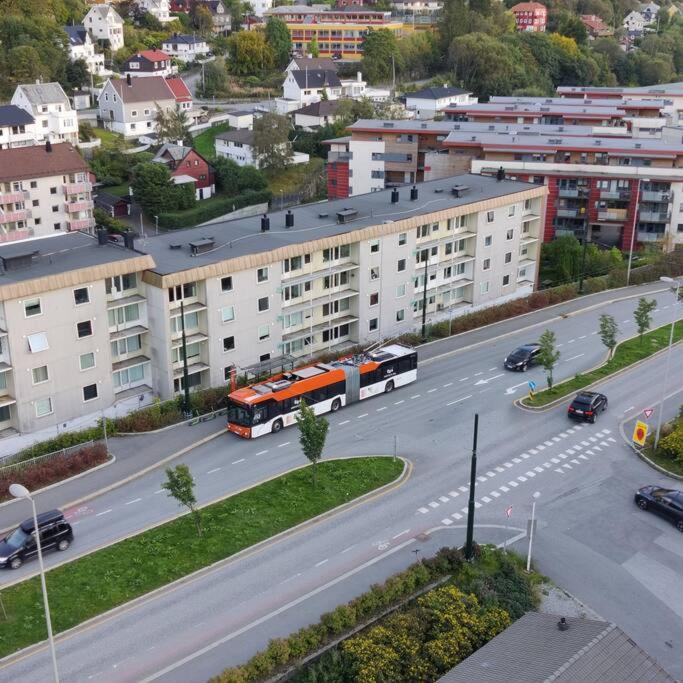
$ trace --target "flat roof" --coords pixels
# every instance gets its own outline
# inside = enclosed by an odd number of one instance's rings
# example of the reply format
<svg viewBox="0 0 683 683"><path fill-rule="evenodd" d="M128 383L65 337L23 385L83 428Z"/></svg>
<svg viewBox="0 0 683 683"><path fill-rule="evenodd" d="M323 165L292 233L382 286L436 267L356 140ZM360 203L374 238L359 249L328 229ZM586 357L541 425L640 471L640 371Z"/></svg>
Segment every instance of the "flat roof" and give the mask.
<svg viewBox="0 0 683 683"><path fill-rule="evenodd" d="M539 186L527 182L507 180L499 181L491 177L473 174L466 174L417 184L419 196L417 201L410 201L410 186L399 187L399 201L393 205L390 201L391 189L335 200L315 203L291 208L295 225L289 229L285 228L285 210L269 213L270 229L266 232L261 232L261 216L225 221L135 240L135 248L152 256L156 265L152 270L161 276L245 256L272 251L280 248L349 233L368 227L487 200L532 189ZM189 243L204 238L214 239L215 247L193 256ZM357 215L344 223L337 223L337 213L347 209L357 210ZM469 187L458 199L450 192L455 184Z"/></svg>
<svg viewBox="0 0 683 683"><path fill-rule="evenodd" d="M482 103L463 105L455 105L446 107L442 110L447 113L457 114L457 113L514 115L519 114L566 114L575 116L579 118L623 118L627 112L616 106L592 106L586 105L582 102L580 106L572 105L564 101L558 104L526 103L511 104L497 103Z"/></svg>
<svg viewBox="0 0 683 683"><path fill-rule="evenodd" d="M664 102L660 99L649 99L645 98L636 100L620 98L621 99L601 98L592 99L580 98L564 98L560 97L548 98L543 98L528 96L490 96L488 104L536 104L540 106L556 105L567 106L586 106L630 108L645 108L660 109L665 106Z"/></svg>
<svg viewBox="0 0 683 683"><path fill-rule="evenodd" d="M649 86L627 87L586 86L558 86L556 92L560 94L567 93L585 94L590 93L610 95L617 95L621 93L628 95L650 95L654 97L670 95L675 95L679 96L683 95L683 81L678 82L667 83Z"/></svg>

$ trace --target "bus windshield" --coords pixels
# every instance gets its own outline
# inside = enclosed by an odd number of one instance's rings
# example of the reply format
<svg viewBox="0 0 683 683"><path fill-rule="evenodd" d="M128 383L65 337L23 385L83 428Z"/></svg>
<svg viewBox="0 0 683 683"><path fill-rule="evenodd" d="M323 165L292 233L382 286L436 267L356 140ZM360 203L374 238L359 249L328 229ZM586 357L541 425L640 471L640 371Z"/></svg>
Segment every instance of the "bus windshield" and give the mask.
<svg viewBox="0 0 683 683"><path fill-rule="evenodd" d="M229 399L228 402L228 422L245 427L250 427L252 424L252 412L251 407L234 401Z"/></svg>

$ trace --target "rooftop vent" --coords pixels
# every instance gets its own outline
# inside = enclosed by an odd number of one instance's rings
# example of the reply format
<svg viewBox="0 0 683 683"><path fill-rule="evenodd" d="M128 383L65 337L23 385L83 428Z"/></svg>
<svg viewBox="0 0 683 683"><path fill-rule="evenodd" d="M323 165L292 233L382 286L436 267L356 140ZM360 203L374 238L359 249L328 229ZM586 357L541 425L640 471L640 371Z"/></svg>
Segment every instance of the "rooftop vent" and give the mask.
<svg viewBox="0 0 683 683"><path fill-rule="evenodd" d="M189 243L191 254L194 256L204 253L214 248L215 242L211 236L207 238L203 238Z"/></svg>
<svg viewBox="0 0 683 683"><path fill-rule="evenodd" d="M397 188L394 188L391 193L391 203L394 204L399 202L399 198L400 198L399 192Z"/></svg>
<svg viewBox="0 0 683 683"><path fill-rule="evenodd" d="M500 166L496 173L496 180L500 182L500 181L504 180L505 176L505 172L504 167Z"/></svg>
<svg viewBox="0 0 683 683"><path fill-rule="evenodd" d="M46 153L51 153L52 151L52 145L50 140L48 139L45 144L45 149Z"/></svg>
<svg viewBox="0 0 683 683"><path fill-rule="evenodd" d="M267 215L265 213L261 218L261 232L264 232L269 231L270 227L270 221Z"/></svg>
<svg viewBox="0 0 683 683"><path fill-rule="evenodd" d="M565 631L569 629L569 625L567 622L565 617L561 617L557 625L559 630L561 631Z"/></svg>
<svg viewBox="0 0 683 683"><path fill-rule="evenodd" d="M602 142L602 141L598 139L594 141L594 144L597 146L601 146Z"/></svg>
<svg viewBox="0 0 683 683"><path fill-rule="evenodd" d="M349 222L358 215L358 210L351 208L345 208L337 212L337 222L342 224Z"/></svg>
<svg viewBox="0 0 683 683"><path fill-rule="evenodd" d="M326 212L319 212L318 215L319 218L326 218L330 215Z"/></svg>
<svg viewBox="0 0 683 683"><path fill-rule="evenodd" d="M168 245L171 250L179 250L182 248L182 244L178 243L172 243Z"/></svg>
<svg viewBox="0 0 683 683"><path fill-rule="evenodd" d="M290 228L294 226L294 215L291 210L288 210L287 214L285 216L285 224L286 228Z"/></svg>
<svg viewBox="0 0 683 683"><path fill-rule="evenodd" d="M128 87L132 87L132 81L130 73L129 72L126 76L126 82Z"/></svg>
<svg viewBox="0 0 683 683"><path fill-rule="evenodd" d="M97 238L99 246L105 246L108 242L108 237L107 230L102 228L97 228Z"/></svg>
<svg viewBox="0 0 683 683"><path fill-rule="evenodd" d="M422 129L426 129L428 128L428 124L426 123L422 123L421 126Z"/></svg>
<svg viewBox="0 0 683 683"><path fill-rule="evenodd" d="M125 248L129 249L134 250L134 242L136 234L129 229L123 233L124 240L124 244Z"/></svg>
<svg viewBox="0 0 683 683"><path fill-rule="evenodd" d="M5 272L9 272L18 270L29 267L31 265L33 257L39 255L39 251L35 250L27 250L22 252L16 252L9 256L0 257Z"/></svg>
<svg viewBox="0 0 683 683"><path fill-rule="evenodd" d="M443 188L435 188L434 191L434 193L443 193Z"/></svg>
<svg viewBox="0 0 683 683"><path fill-rule="evenodd" d="M470 190L468 186L458 184L458 185L453 186L451 191L454 197L458 198L465 194Z"/></svg>
<svg viewBox="0 0 683 683"><path fill-rule="evenodd" d="M386 121L384 122L383 123L383 127L386 128L393 128L395 123Z"/></svg>
<svg viewBox="0 0 683 683"><path fill-rule="evenodd" d="M410 201L414 201L418 199L418 190L417 188L414 184L410 191Z"/></svg>

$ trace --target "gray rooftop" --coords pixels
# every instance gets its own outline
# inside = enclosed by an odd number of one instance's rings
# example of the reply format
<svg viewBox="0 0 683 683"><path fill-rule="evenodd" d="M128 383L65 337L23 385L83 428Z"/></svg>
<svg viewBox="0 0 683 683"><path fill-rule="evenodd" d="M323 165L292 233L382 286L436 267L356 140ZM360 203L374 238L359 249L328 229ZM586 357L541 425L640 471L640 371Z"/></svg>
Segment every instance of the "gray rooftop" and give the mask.
<svg viewBox="0 0 683 683"><path fill-rule="evenodd" d="M261 216L221 222L137 240L135 245L138 250L151 255L156 263L155 272L164 275L251 254L271 251L279 248L348 233L388 221L399 220L422 214L451 208L531 189L535 185L525 182L506 180L499 182L491 177L472 174L467 174L418 184L419 198L410 202L408 186L399 189L399 203L390 203L391 190L385 190L343 199L303 205L291 209L294 216L294 228L285 229L285 211L269 213L270 227L269 232L261 232L260 226ZM215 242L214 248L196 256L191 255L189 243L211 237ZM354 220L341 224L337 223L336 213L345 209L355 209L358 213ZM457 199L451 192L453 185L464 185L470 189Z"/></svg>
<svg viewBox="0 0 683 683"><path fill-rule="evenodd" d="M582 102L580 107L562 100L558 103L545 105L541 102L516 104L490 103L482 103L463 105L454 105L446 107L445 111L451 113L484 113L501 112L507 114L527 113L540 114L566 114L608 118L625 116L625 111L615 106L589 106Z"/></svg>
<svg viewBox="0 0 683 683"><path fill-rule="evenodd" d="M590 93L613 94L623 93L626 95L651 95L654 97L670 94L683 95L683 81L679 82L669 83L649 86L631 87L609 87L587 86L560 86L556 89L558 93Z"/></svg>
<svg viewBox="0 0 683 683"><path fill-rule="evenodd" d="M251 146L253 146L254 138L254 131L249 129L239 129L224 132L216 135L215 139L218 139L230 142L234 142Z"/></svg>
<svg viewBox="0 0 683 683"><path fill-rule="evenodd" d="M645 98L636 100L628 99L611 99L603 98L589 99L553 97L555 98L542 98L526 96L493 96L489 98L489 103L494 104L537 104L540 106L555 105L568 106L584 106L611 107L644 108L649 107L658 108L662 108L664 104L661 99L654 98L650 99Z"/></svg>
<svg viewBox="0 0 683 683"><path fill-rule="evenodd" d="M447 86L443 86L441 87L429 87L417 91L404 93L406 98L413 98L430 100L434 100L465 94L469 94L472 92L457 87Z"/></svg>
<svg viewBox="0 0 683 683"><path fill-rule="evenodd" d="M0 126L14 126L25 125L34 123L34 119L31 114L15 105L0 105Z"/></svg>
<svg viewBox="0 0 683 683"><path fill-rule="evenodd" d="M631 683L647 681L651 683L676 683L675 679L668 674L620 629L613 624L600 621L567 617L569 628L561 632L557 626L559 616L529 612L441 678L439 683L545 683L549 681L556 683Z"/></svg>
<svg viewBox="0 0 683 683"><path fill-rule="evenodd" d="M60 84L55 81L50 83L24 84L17 86L22 89L31 104L36 105L44 104L61 103L69 105L69 100Z"/></svg>

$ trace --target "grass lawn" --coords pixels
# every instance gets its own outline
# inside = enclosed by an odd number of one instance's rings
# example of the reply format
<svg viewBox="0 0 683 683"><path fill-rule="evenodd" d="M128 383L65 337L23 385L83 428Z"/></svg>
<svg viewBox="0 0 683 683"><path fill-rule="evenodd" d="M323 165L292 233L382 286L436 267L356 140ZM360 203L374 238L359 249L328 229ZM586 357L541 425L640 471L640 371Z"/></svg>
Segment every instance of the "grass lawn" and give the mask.
<svg viewBox="0 0 683 683"><path fill-rule="evenodd" d="M676 475L683 476L683 460L674 460L669 457L664 456L660 453L656 453L650 448L644 451L645 456L652 461L667 471Z"/></svg>
<svg viewBox="0 0 683 683"><path fill-rule="evenodd" d="M617 346L613 358L596 369L585 374L578 374L573 378L554 386L552 390L546 389L537 393L533 399L525 398L521 401L523 405L536 407L545 405L557 399L571 394L597 381L608 377L618 371L650 356L664 348L668 345L671 325L668 324L644 334L642 341L637 337L624 341ZM674 343L683 340L683 321L679 321L675 324L674 337Z"/></svg>
<svg viewBox="0 0 683 683"><path fill-rule="evenodd" d="M121 150L127 148L128 144L120 134L98 127L93 127L92 130L94 135L103 141L102 142L101 149L110 150Z"/></svg>
<svg viewBox="0 0 683 683"><path fill-rule="evenodd" d="M120 183L122 184L103 187L102 191L110 194L123 197L129 195L129 183Z"/></svg>
<svg viewBox="0 0 683 683"><path fill-rule="evenodd" d="M211 158L215 156L215 139L218 134L230 130L230 125L226 122L210 127L198 135L193 140L193 146L197 152L207 159Z"/></svg>
<svg viewBox="0 0 683 683"><path fill-rule="evenodd" d="M202 509L203 536L198 538L192 519L187 515L52 570L46 573L53 627L58 633L238 552L324 512L395 480L403 470L403 462L389 458L369 457L319 462L316 489L311 484L311 466L284 475ZM1 591L8 619L0 621L0 657L45 639L46 631L39 576ZM78 552L78 535L76 539L71 552Z"/></svg>
<svg viewBox="0 0 683 683"><path fill-rule="evenodd" d="M277 203L281 192L286 195L298 192L301 188L309 183L312 175L321 173L325 162L322 159L314 157L307 163L290 166L269 178L269 188L273 194L273 204L279 206Z"/></svg>

